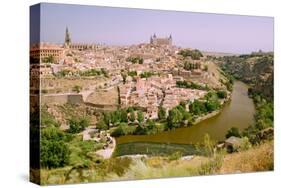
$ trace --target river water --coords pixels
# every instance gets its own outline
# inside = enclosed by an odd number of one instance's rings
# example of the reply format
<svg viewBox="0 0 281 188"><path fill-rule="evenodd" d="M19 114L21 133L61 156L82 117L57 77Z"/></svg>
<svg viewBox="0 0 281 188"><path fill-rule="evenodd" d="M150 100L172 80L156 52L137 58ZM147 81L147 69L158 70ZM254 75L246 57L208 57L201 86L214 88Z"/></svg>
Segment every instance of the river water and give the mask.
<svg viewBox="0 0 281 188"><path fill-rule="evenodd" d="M171 131L167 131L159 133L152 135L132 135L122 136L117 138L117 144L132 142L148 142L169 143L192 144L200 143L203 139L205 134L208 133L212 139L217 141L224 140L226 132L232 127L236 127L242 130L247 127L254 122L254 117L255 110L253 101L248 97L247 93L248 89L247 85L239 81L235 81L232 94L231 101L224 106L220 114L210 118L190 127L183 128L179 128Z"/></svg>

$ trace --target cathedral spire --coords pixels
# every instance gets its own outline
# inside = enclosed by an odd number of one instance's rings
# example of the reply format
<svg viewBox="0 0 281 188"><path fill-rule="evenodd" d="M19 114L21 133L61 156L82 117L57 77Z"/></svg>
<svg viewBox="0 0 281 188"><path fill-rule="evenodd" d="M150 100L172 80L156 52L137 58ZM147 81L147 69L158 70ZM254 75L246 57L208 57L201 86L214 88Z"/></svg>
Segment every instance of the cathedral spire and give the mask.
<svg viewBox="0 0 281 188"><path fill-rule="evenodd" d="M65 45L68 46L69 46L71 42L70 33L69 35L68 27L66 27L65 36Z"/></svg>

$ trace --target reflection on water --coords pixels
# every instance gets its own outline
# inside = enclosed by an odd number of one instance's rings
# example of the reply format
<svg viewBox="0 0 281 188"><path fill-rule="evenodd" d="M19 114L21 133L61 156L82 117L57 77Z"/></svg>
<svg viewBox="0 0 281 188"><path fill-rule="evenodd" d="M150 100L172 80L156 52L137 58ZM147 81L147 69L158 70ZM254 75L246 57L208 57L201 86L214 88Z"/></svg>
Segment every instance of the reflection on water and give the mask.
<svg viewBox="0 0 281 188"><path fill-rule="evenodd" d="M234 84L231 102L225 105L221 113L218 115L193 126L185 128L179 128L172 131L168 131L160 133L153 135L130 135L124 136L117 138L117 143L124 143L140 141L149 142L172 143L182 143L189 144L201 142L203 138L205 133L208 133L212 139L217 140L223 140L227 131L232 127L236 127L242 130L254 122L253 116L255 111L253 101L248 97L247 92L248 88L247 85L237 80Z"/></svg>

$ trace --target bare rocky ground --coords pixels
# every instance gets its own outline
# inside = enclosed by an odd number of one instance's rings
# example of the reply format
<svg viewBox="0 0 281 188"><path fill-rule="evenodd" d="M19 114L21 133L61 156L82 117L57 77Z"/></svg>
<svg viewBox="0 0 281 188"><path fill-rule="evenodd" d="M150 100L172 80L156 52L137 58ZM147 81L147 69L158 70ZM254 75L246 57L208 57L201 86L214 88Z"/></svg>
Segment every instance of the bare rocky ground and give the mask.
<svg viewBox="0 0 281 188"><path fill-rule="evenodd" d="M95 91L91 94L88 97L86 102L89 102L95 104L100 104L117 105L118 103L118 92L116 87L114 87L108 90L99 90Z"/></svg>
<svg viewBox="0 0 281 188"><path fill-rule="evenodd" d="M47 106L47 111L54 116L56 120L60 123L61 127L59 127L63 130L69 129L68 128L68 122L67 124L68 119L72 118L73 117L81 117L85 116L89 117L90 123L90 125L94 125L97 121L97 118L98 114L95 114L94 110L87 106L83 104L79 104L73 105L69 104L61 105L51 104Z"/></svg>

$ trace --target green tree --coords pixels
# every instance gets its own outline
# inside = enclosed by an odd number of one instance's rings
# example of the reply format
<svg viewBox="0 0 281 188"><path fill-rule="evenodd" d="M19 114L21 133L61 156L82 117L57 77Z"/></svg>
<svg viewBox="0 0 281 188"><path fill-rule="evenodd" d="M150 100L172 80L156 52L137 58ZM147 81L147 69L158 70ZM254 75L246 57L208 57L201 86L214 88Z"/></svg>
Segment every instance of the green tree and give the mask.
<svg viewBox="0 0 281 188"><path fill-rule="evenodd" d="M111 121L111 114L107 112L104 112L103 115L103 121L108 125L110 125Z"/></svg>
<svg viewBox="0 0 281 188"><path fill-rule="evenodd" d="M195 115L200 115L207 112L206 106L205 106L204 102L202 102L198 100L194 100L194 102L190 104L189 108L191 113L193 113Z"/></svg>
<svg viewBox="0 0 281 188"><path fill-rule="evenodd" d="M217 101L219 100L209 100L211 101L206 101L205 103L206 109L209 113L210 112L217 110L220 106L219 102Z"/></svg>
<svg viewBox="0 0 281 188"><path fill-rule="evenodd" d="M218 97L218 98L223 99L227 97L227 92L222 90L218 90L220 91L216 91L218 92L216 93Z"/></svg>
<svg viewBox="0 0 281 188"><path fill-rule="evenodd" d="M105 77L109 77L108 72L105 68L101 68L101 72Z"/></svg>
<svg viewBox="0 0 281 188"><path fill-rule="evenodd" d="M74 92L79 93L82 89L82 87L78 85L75 85L72 90Z"/></svg>
<svg viewBox="0 0 281 188"><path fill-rule="evenodd" d="M137 119L139 123L143 123L144 119L144 116L142 111L138 111L137 114Z"/></svg>
<svg viewBox="0 0 281 188"><path fill-rule="evenodd" d="M231 137L232 136L239 137L240 138L241 137L241 133L238 128L234 127L233 127L228 130L226 135L224 136L227 138Z"/></svg>
<svg viewBox="0 0 281 188"><path fill-rule="evenodd" d="M146 135L148 131L147 127L142 125L138 125L135 130L134 133L134 134L139 135Z"/></svg>
<svg viewBox="0 0 281 188"><path fill-rule="evenodd" d="M158 118L159 120L163 120L166 119L166 111L161 105L158 110Z"/></svg>
<svg viewBox="0 0 281 188"><path fill-rule="evenodd" d="M129 71L128 74L128 76L135 77L133 76L137 76L137 72L135 71Z"/></svg>
<svg viewBox="0 0 281 188"><path fill-rule="evenodd" d="M135 127L133 126L128 126L128 124L126 123L120 123L116 129L115 128L111 134L111 136L117 137L120 136L129 134L133 134L135 130Z"/></svg>
<svg viewBox="0 0 281 188"><path fill-rule="evenodd" d="M169 129L171 129L177 127L178 127L179 122L181 121L183 117L181 113L177 108L174 108L170 110L169 113L168 117L167 118L167 125Z"/></svg>
<svg viewBox="0 0 281 188"><path fill-rule="evenodd" d="M76 118L78 117L72 117L72 118L68 120L69 124L69 130L67 130L71 133L78 133L82 131L87 127L89 126L89 119L86 117Z"/></svg>
<svg viewBox="0 0 281 188"><path fill-rule="evenodd" d="M42 129L41 133L40 150L40 163L42 167L54 168L61 167L62 167L68 164L69 162L70 151L67 144L65 143L72 137L68 137L65 133L60 130L56 128L52 127L53 128L48 128Z"/></svg>
<svg viewBox="0 0 281 188"><path fill-rule="evenodd" d="M127 111L125 109L121 109L121 122L128 122L128 120Z"/></svg>
<svg viewBox="0 0 281 188"><path fill-rule="evenodd" d="M96 128L100 130L108 130L108 126L109 127L104 121L105 120L101 120L96 124Z"/></svg>
<svg viewBox="0 0 281 188"><path fill-rule="evenodd" d="M135 116L135 112L133 111L131 112L130 113L130 121L133 122L135 121L136 117Z"/></svg>

